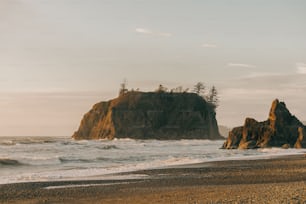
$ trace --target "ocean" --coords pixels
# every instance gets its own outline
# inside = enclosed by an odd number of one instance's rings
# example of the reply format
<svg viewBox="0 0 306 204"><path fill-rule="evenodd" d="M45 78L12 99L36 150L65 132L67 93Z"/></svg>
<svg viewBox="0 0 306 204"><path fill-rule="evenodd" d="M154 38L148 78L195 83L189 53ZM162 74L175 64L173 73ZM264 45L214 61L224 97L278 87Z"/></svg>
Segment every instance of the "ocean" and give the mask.
<svg viewBox="0 0 306 204"><path fill-rule="evenodd" d="M262 159L286 155L302 154L306 152L306 149L291 149L271 148L251 150L224 150L220 149L224 141L196 140L182 140L170 141L148 140L119 139L110 141L106 140L86 141L76 141L68 137L0 137L0 184L25 182L48 181L70 180L91 179L129 179L144 177L146 175L124 174L123 175L117 174L140 170L158 168L167 168L171 166L215 161L245 159Z"/></svg>

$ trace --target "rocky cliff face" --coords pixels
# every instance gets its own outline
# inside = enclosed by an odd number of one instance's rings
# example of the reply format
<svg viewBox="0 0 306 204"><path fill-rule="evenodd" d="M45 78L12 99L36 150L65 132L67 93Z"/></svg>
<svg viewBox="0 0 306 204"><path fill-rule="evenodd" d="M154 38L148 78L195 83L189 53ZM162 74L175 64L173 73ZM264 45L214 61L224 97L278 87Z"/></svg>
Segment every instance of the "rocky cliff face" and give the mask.
<svg viewBox="0 0 306 204"><path fill-rule="evenodd" d="M197 94L189 93L154 93L128 92L128 93L110 101L96 104L84 117L81 122L79 129L71 136L75 139L106 139L123 138L146 139L222 139L219 133L213 105L208 103Z"/></svg>
<svg viewBox="0 0 306 204"><path fill-rule="evenodd" d="M267 121L259 122L251 118L247 118L243 126L235 128L230 132L228 137L223 146L223 148L228 149L246 149L266 147L282 147L286 148L290 147L301 148L303 147L306 148L306 129L302 122L301 122L293 115L289 111L286 106L284 102L280 102L277 99L273 101Z"/></svg>

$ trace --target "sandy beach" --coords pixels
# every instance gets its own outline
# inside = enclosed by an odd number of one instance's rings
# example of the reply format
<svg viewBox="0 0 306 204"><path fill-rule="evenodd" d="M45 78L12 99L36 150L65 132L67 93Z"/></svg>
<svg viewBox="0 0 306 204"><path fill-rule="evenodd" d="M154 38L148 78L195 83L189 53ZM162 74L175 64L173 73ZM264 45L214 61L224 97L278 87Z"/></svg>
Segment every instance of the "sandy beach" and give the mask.
<svg viewBox="0 0 306 204"><path fill-rule="evenodd" d="M249 160L223 161L181 166L163 169L146 170L131 173L137 175L148 175L142 179L125 180L106 180L72 181L44 182L9 184L0 185L0 203L306 203L306 155L299 155L297 156L285 156L277 158L260 160Z"/></svg>

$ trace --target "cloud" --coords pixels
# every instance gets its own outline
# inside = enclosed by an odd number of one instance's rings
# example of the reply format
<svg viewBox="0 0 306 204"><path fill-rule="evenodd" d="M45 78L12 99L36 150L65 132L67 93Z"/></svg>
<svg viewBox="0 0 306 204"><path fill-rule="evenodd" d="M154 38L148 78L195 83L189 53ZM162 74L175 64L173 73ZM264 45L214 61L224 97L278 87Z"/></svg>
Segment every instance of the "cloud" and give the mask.
<svg viewBox="0 0 306 204"><path fill-rule="evenodd" d="M148 29L142 28L137 28L134 30L138 33L141 33L142 34L155 36L164 37L169 37L173 36L173 34L165 32L152 31Z"/></svg>
<svg viewBox="0 0 306 204"><path fill-rule="evenodd" d="M202 47L209 48L215 48L218 46L216 44L212 43L206 43L202 44Z"/></svg>
<svg viewBox="0 0 306 204"><path fill-rule="evenodd" d="M248 74L243 77L244 78L248 79L253 78L259 78L259 77L263 78L272 77L270 78L275 77L289 76L286 74L281 73L277 73L261 72L252 72Z"/></svg>
<svg viewBox="0 0 306 204"><path fill-rule="evenodd" d="M151 34L153 33L149 30L142 28L136 28L136 30L135 31L139 33L147 34Z"/></svg>
<svg viewBox="0 0 306 204"><path fill-rule="evenodd" d="M296 63L297 73L300 74L306 74L306 64L304 63Z"/></svg>
<svg viewBox="0 0 306 204"><path fill-rule="evenodd" d="M249 68L254 68L257 66L249 64L234 63L229 63L226 65L230 67L234 67Z"/></svg>

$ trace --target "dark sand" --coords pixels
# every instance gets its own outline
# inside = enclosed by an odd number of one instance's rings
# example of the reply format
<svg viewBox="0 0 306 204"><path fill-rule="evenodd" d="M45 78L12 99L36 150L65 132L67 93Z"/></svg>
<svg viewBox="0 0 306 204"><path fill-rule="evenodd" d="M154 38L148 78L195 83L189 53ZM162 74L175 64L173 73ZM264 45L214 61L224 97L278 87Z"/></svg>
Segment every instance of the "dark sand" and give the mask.
<svg viewBox="0 0 306 204"><path fill-rule="evenodd" d="M300 203L306 203L306 155L301 155L297 156L289 156L265 160L231 161L214 162L208 163L184 166L179 166L174 168L139 171L134 174L145 174L149 177L145 179L107 181L103 180L85 181L68 181L27 183L0 185L0 203L194 203ZM92 186L46 189L46 187L68 185L88 185L93 184Z"/></svg>

